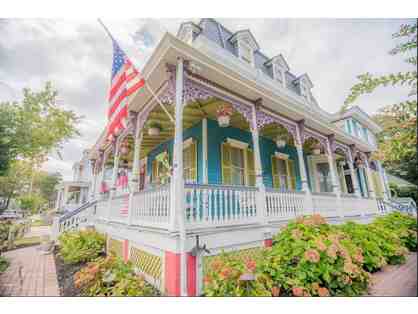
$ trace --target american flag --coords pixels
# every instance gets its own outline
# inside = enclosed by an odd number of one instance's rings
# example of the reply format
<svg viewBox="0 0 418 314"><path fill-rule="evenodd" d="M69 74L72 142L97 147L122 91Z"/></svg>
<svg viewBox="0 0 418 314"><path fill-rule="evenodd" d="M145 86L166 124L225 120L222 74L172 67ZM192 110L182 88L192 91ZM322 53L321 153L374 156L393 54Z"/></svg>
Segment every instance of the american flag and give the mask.
<svg viewBox="0 0 418 314"><path fill-rule="evenodd" d="M112 38L113 46L113 60L112 69L111 84L108 101L110 105L108 113L108 121L107 137L111 138L117 135L122 130L126 128L128 115L128 97L144 86L145 82L144 80L124 52L119 46L117 42Z"/></svg>

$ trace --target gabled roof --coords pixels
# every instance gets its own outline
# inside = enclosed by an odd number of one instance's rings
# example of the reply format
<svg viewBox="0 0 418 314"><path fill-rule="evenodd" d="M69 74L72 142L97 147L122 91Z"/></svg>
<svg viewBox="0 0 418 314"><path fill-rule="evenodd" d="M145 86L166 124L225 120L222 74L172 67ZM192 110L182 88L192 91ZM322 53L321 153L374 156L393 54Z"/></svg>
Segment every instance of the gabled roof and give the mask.
<svg viewBox="0 0 418 314"><path fill-rule="evenodd" d="M290 68L288 64L282 54L280 54L270 59L264 63L267 66L269 66L274 63L280 63L284 65L286 69L286 71L289 71Z"/></svg>
<svg viewBox="0 0 418 314"><path fill-rule="evenodd" d="M247 38L251 41L251 45L254 49L255 50L259 50L260 48L255 38L249 29L245 29L247 30L241 30L234 33L228 40L232 43L233 43L237 40L242 36L247 36Z"/></svg>
<svg viewBox="0 0 418 314"><path fill-rule="evenodd" d="M298 77L293 81L297 83L298 83L303 80L306 80L309 85L310 88L314 87L313 86L313 84L307 73L304 74Z"/></svg>
<svg viewBox="0 0 418 314"><path fill-rule="evenodd" d="M197 33L201 32L202 30L200 26L190 21L189 22L185 22L181 23L176 36L179 36L184 28L185 27L189 26Z"/></svg>

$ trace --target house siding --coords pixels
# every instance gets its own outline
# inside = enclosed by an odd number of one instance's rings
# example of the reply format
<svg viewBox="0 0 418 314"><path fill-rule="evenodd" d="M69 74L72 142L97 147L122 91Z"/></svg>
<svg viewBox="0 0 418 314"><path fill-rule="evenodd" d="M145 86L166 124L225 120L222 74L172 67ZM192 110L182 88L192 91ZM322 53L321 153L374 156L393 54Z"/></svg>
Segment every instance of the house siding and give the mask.
<svg viewBox="0 0 418 314"><path fill-rule="evenodd" d="M190 128L183 131L183 141L188 140L186 139L192 138L196 141L197 145L197 182L202 183L203 178L202 155L202 123L200 122ZM174 139L169 140L162 143L156 147L148 154L147 167L147 175L150 176L152 172L152 163L157 155L164 151L168 151L170 162L172 161L173 151L173 147Z"/></svg>

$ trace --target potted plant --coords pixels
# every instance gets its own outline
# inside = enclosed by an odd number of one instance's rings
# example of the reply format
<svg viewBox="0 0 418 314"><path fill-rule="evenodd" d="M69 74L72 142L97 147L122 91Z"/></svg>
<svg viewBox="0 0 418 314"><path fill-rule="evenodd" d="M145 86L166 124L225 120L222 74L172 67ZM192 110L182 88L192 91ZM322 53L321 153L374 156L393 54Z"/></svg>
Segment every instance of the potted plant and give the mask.
<svg viewBox="0 0 418 314"><path fill-rule="evenodd" d="M320 155L321 153L321 147L320 143L316 143L315 145L314 143L313 150L313 154L316 155Z"/></svg>
<svg viewBox="0 0 418 314"><path fill-rule="evenodd" d="M158 136L160 133L162 129L162 127L160 123L156 121L151 121L148 126L148 134L151 136Z"/></svg>
<svg viewBox="0 0 418 314"><path fill-rule="evenodd" d="M220 127L228 127L230 123L230 118L232 114L233 111L231 107L227 105L222 105L222 106L218 108L216 112L217 116L218 123Z"/></svg>

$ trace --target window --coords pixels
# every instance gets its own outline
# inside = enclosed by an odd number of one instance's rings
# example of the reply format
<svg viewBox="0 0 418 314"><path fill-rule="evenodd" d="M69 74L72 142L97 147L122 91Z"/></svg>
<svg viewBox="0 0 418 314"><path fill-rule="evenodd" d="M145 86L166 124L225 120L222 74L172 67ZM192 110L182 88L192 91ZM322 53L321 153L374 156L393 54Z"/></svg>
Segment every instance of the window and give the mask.
<svg viewBox="0 0 418 314"><path fill-rule="evenodd" d="M162 161L164 158L164 154L168 156L168 152L164 151L157 155L153 161L152 162L152 173L151 182L157 184L161 183L163 184L167 183L168 179L168 171L167 166L169 165L164 165L163 161Z"/></svg>
<svg viewBox="0 0 418 314"><path fill-rule="evenodd" d="M328 162L324 163L317 163L316 165L318 176L320 192L332 192L332 186L330 174L330 168Z"/></svg>
<svg viewBox="0 0 418 314"><path fill-rule="evenodd" d="M308 102L309 100L309 92L306 86L303 82L300 82L300 88L301 94Z"/></svg>
<svg viewBox="0 0 418 314"><path fill-rule="evenodd" d="M239 41L239 55L241 59L252 65L253 63L253 50L250 45L243 41Z"/></svg>
<svg viewBox="0 0 418 314"><path fill-rule="evenodd" d="M279 65L275 64L273 65L274 73L274 77L282 86L284 82L284 72L282 68Z"/></svg>
<svg viewBox="0 0 418 314"><path fill-rule="evenodd" d="M296 190L296 178L294 172L294 161L290 159L279 158L276 156L272 156L272 169L273 183L273 187L285 191L292 190Z"/></svg>
<svg viewBox="0 0 418 314"><path fill-rule="evenodd" d="M253 186L255 185L255 181L254 160L253 153L250 149L246 148L240 148L235 146L228 143L222 143L222 183L228 185L248 185Z"/></svg>
<svg viewBox="0 0 418 314"><path fill-rule="evenodd" d="M185 143L183 150L183 173L184 179L186 183L196 183L197 181L197 151L196 146L197 146L195 141L189 141L190 145Z"/></svg>

